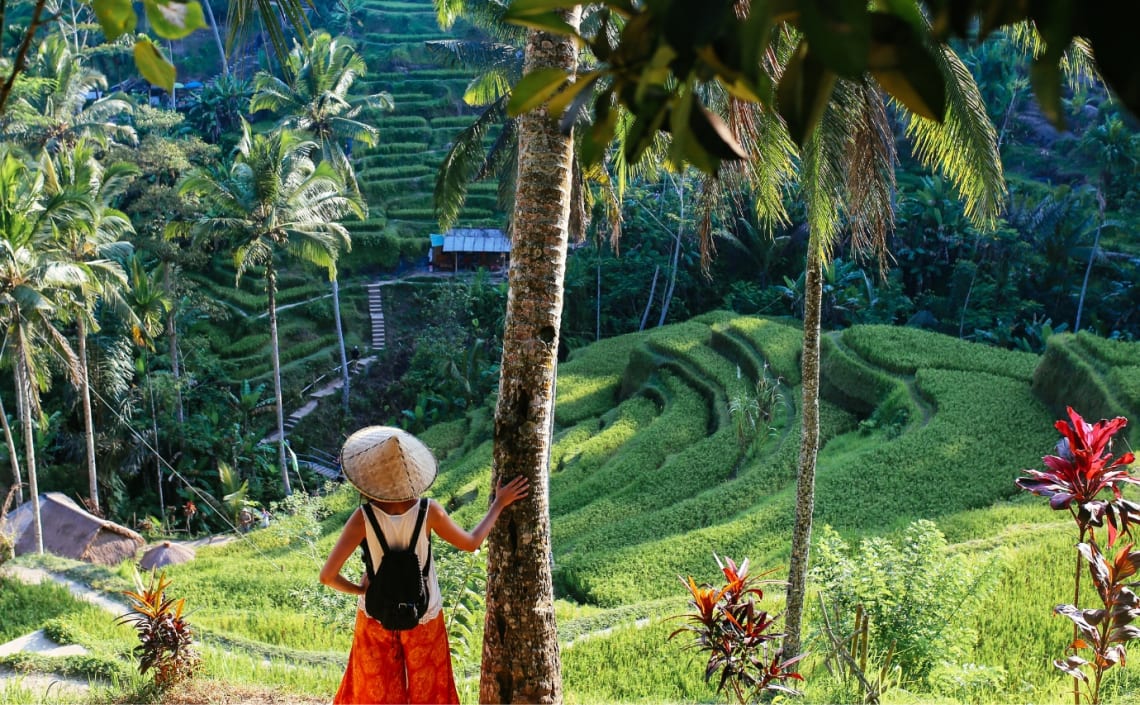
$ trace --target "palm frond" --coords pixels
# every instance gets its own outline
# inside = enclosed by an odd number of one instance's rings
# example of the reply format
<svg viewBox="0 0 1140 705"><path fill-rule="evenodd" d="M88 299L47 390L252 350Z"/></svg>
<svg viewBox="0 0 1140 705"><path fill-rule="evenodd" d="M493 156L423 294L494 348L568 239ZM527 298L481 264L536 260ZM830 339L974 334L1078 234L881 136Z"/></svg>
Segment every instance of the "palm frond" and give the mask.
<svg viewBox="0 0 1140 705"><path fill-rule="evenodd" d="M981 228L992 228L1004 206L1007 193L995 129L988 116L978 88L967 67L949 47L943 47L936 53L946 86L946 114L941 123L907 112L906 134L911 139L915 156L925 165L936 169L949 178L965 201L965 214Z"/></svg>
<svg viewBox="0 0 1140 705"><path fill-rule="evenodd" d="M500 100L483 111L472 124L456 135L451 148L438 169L433 196L433 207L442 230L450 229L457 221L466 197L468 185L483 171L487 163L487 156L484 149L483 140L490 129L505 117L505 100Z"/></svg>
<svg viewBox="0 0 1140 705"><path fill-rule="evenodd" d="M881 272L885 272L889 255L887 241L894 224L893 200L895 189L895 165L897 158L894 138L881 92L868 82L862 82L857 87L856 101L862 104L854 109L857 116L847 158L847 220L852 240L852 249L857 253L874 252L878 260Z"/></svg>

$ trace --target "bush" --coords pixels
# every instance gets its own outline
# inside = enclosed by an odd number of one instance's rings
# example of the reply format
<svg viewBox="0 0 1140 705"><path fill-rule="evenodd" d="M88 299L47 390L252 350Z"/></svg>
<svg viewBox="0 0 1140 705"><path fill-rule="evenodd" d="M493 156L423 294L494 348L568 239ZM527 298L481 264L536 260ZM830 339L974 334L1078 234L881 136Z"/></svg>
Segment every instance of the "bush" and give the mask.
<svg viewBox="0 0 1140 705"><path fill-rule="evenodd" d="M822 527L813 554L812 580L817 583L824 602L846 617L839 623L848 623L860 605L869 619L872 650L880 662L889 651L905 675L923 682L939 661L960 661L967 655L974 638L969 627L972 612L976 610L987 583L985 575L959 556L948 553L946 539L933 523L923 520L909 525L897 542L878 537L864 539L856 551L829 526Z"/></svg>

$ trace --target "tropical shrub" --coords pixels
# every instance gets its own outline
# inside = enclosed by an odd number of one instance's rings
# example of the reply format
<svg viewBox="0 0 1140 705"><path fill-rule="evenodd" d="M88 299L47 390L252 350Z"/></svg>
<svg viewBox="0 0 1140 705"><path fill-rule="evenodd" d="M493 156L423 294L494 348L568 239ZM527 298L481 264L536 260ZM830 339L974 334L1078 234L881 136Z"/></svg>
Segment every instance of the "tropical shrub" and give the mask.
<svg viewBox="0 0 1140 705"><path fill-rule="evenodd" d="M966 654L964 647L972 641L968 625L987 577L959 556L948 553L946 539L933 522L922 520L909 525L897 542L881 537L865 538L856 551L829 525L821 529L813 555L812 577L828 605L833 605L846 623L860 610L868 616L870 637L869 648L877 662L893 660L910 680L926 680L935 665L942 661L959 662Z"/></svg>
<svg viewBox="0 0 1140 705"><path fill-rule="evenodd" d="M181 682L193 677L201 667L201 660L194 646L193 630L183 616L185 598L167 598L166 593L172 581L162 573L150 573L146 584L136 570L134 575L135 589L122 592L131 601L131 610L120 619L121 623L131 624L136 629L140 643L135 648L133 653L139 660L140 674L152 673L154 685L161 691L166 691Z"/></svg>
<svg viewBox="0 0 1140 705"><path fill-rule="evenodd" d="M1100 702L1101 686L1105 672L1113 666L1124 663L1126 645L1140 635L1140 629L1130 623L1140 614L1140 600L1127 581L1140 570L1140 551L1134 551L1132 542L1107 558L1100 549L1096 534L1098 529L1105 528L1108 548L1113 547L1121 534L1129 535L1140 520L1140 505L1124 498L1122 491L1127 485L1140 485L1140 479L1132 476L1128 469L1136 457L1130 451L1116 457L1111 453L1113 436L1128 424L1124 416L1089 424L1069 406L1067 420L1058 420L1054 427L1064 435L1056 447L1057 454L1043 457L1046 470L1027 469L1016 482L1019 487L1047 499L1053 510L1068 510L1078 529L1077 553L1088 565L1095 592L1104 607L1097 609L1081 609L1081 564L1078 560L1074 576L1074 600L1072 604L1056 605L1054 612L1071 620L1075 626L1067 658L1054 660L1055 667L1074 678L1074 700L1079 703L1083 683L1085 699L1094 705ZM1092 651L1091 660L1081 655L1082 651ZM1111 499L1104 496L1105 491L1111 491Z"/></svg>
<svg viewBox="0 0 1140 705"><path fill-rule="evenodd" d="M691 611L681 616L687 623L671 634L670 638L683 634L692 635L691 647L708 655L704 675L707 682L718 676L717 692L729 692L739 704L755 702L767 692L795 695L800 693L788 685L789 680L803 680L802 676L791 668L806 655L804 653L784 661L779 644L783 635L774 630L776 618L757 604L763 597L762 584L777 582L759 580L765 575L750 576L747 558L738 566L727 556L723 562L717 557L717 562L724 575L724 585L697 585L692 577L682 581L691 596L690 603Z"/></svg>

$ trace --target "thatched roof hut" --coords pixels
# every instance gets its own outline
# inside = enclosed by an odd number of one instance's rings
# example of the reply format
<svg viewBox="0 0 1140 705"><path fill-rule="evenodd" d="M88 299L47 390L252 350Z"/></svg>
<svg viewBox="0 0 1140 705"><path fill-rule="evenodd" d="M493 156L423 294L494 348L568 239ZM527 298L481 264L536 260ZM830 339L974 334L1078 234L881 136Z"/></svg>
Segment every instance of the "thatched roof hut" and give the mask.
<svg viewBox="0 0 1140 705"><path fill-rule="evenodd" d="M44 550L55 555L105 565L115 565L134 555L145 542L141 535L129 529L90 514L67 496L59 493L50 492L39 495ZM31 501L24 503L8 516L8 529L15 538L15 554L19 555L36 552Z"/></svg>
<svg viewBox="0 0 1140 705"><path fill-rule="evenodd" d="M145 570L151 570L169 565L175 565L187 562L194 559L196 554L194 549L184 544L167 541L148 548L139 560L139 567Z"/></svg>

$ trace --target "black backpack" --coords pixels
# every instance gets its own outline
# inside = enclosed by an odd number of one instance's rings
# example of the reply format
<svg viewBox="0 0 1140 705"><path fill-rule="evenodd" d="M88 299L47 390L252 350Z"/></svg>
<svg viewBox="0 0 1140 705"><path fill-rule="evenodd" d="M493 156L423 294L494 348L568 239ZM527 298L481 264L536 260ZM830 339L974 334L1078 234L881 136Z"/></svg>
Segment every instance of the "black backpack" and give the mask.
<svg viewBox="0 0 1140 705"><path fill-rule="evenodd" d="M427 610L429 601L428 575L431 563L431 547L429 535L428 557L425 565L421 566L415 548L426 513L428 498L421 498L415 527L408 547L394 550L389 547L369 504L364 504L362 508L383 550L383 559L375 572L366 538L362 543L364 561L370 582L365 593L365 610L368 615L379 621L384 628L393 631L407 630L416 627Z"/></svg>

